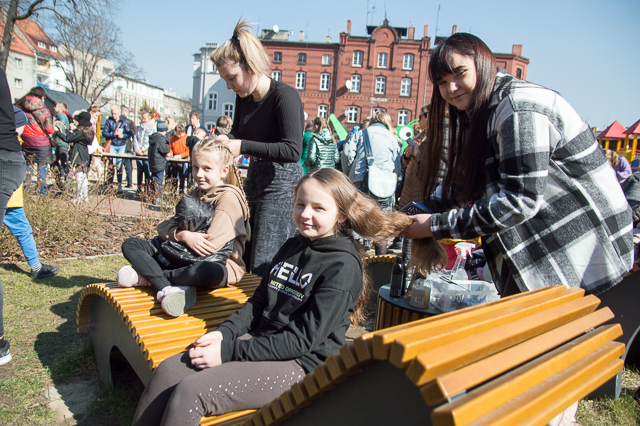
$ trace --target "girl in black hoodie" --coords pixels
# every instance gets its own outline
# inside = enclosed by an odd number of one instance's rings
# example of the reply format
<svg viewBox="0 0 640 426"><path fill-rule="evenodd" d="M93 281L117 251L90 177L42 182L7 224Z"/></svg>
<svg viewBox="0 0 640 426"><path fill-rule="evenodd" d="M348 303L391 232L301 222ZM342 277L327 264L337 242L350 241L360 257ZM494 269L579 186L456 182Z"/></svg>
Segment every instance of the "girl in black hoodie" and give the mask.
<svg viewBox="0 0 640 426"><path fill-rule="evenodd" d="M344 174L334 169L325 168L312 171L300 180L295 191L296 196L293 215L299 234L286 241L272 261L270 269L251 299L214 331L196 340L192 349L169 358L160 364L140 399L133 425L182 424L199 424L200 416L221 414L232 411L258 408L287 390L343 345L350 322L356 324L362 320L368 296L368 281L363 270L362 257L364 253L351 236L353 230L375 240L395 236L411 223L411 219L399 213L384 214L374 201L357 190Z"/></svg>
<svg viewBox="0 0 640 426"><path fill-rule="evenodd" d="M58 130L52 136L57 137L71 146L69 156L69 161L74 168L77 185L77 197L78 201L86 201L88 194L88 178L87 176L88 168L91 162L91 158L89 150L95 136L95 132L91 123L91 114L85 111L75 116L74 120L77 124L76 128L73 132L67 133L63 133Z"/></svg>

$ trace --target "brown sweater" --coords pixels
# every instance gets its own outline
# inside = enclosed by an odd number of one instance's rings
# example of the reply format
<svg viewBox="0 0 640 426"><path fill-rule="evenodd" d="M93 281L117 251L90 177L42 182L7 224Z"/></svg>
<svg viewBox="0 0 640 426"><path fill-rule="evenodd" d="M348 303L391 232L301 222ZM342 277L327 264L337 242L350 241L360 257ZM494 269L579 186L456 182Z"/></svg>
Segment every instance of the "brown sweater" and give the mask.
<svg viewBox="0 0 640 426"><path fill-rule="evenodd" d="M211 192L207 194L199 188L193 189L190 194L215 207L214 217L207 232L210 236L209 241L219 248L229 241L235 239L233 251L226 264L228 272L227 284L232 285L240 281L246 271L245 265L242 259L248 232L248 211L243 194L238 186L222 184L218 186ZM160 223L157 227L158 235L165 240L177 241L176 237L177 223L172 217Z"/></svg>

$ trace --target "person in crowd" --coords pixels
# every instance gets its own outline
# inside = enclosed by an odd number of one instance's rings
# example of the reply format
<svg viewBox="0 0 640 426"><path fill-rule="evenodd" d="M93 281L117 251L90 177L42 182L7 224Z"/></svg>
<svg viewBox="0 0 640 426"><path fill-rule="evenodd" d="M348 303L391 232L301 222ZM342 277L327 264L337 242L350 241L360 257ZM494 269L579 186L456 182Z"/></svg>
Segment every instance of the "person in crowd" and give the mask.
<svg viewBox="0 0 640 426"><path fill-rule="evenodd" d="M388 178L396 183L401 171L400 146L394 134L389 114L383 111L377 111L370 120L370 124L363 130L357 132L345 143L344 152L351 181L364 193L372 195L385 211L392 211L395 205L395 188L393 194L381 196L377 188L370 187L369 166L375 165L378 169L389 173ZM374 245L376 255L386 254L387 247L386 243ZM373 160L370 165L366 153L366 144L369 145Z"/></svg>
<svg viewBox="0 0 640 426"><path fill-rule="evenodd" d="M169 130L168 131L166 135L169 140L176 134L175 129L177 124L176 123L172 116L166 116L165 121Z"/></svg>
<svg viewBox="0 0 640 426"><path fill-rule="evenodd" d="M308 155L309 142L314 135L314 124L313 120L306 121L303 136L303 142L302 153L300 161L303 169L303 173L305 174L309 172L309 168L304 165L305 161Z"/></svg>
<svg viewBox="0 0 640 426"><path fill-rule="evenodd" d="M52 146L49 137L55 130L51 113L46 107L44 101L46 94L45 88L37 86L32 88L25 96L16 102L16 106L22 109L26 114L29 120L29 124L25 127L22 137L23 142L22 149L27 162L27 170L26 189L29 191L32 173L35 173L37 177L37 184L39 187L39 194L43 195L47 193L47 168L52 160Z"/></svg>
<svg viewBox="0 0 640 426"><path fill-rule="evenodd" d="M149 136L148 158L150 171L153 184L153 195L155 198L154 202L159 205L162 204L161 196L162 198L163 185L167 163L167 156L171 150L167 137L168 127L164 121L156 121L157 132Z"/></svg>
<svg viewBox="0 0 640 426"><path fill-rule="evenodd" d="M65 142L58 138L56 140L57 146L55 150L55 166L58 170L59 174L59 183L62 188L70 169L68 162L69 146ZM69 128L70 122L70 117L67 111L67 103L58 102L54 108L54 126L55 128L63 131Z"/></svg>
<svg viewBox="0 0 640 426"><path fill-rule="evenodd" d="M213 133L216 136L229 134L232 129L233 121L229 116L223 115L218 118L216 122L216 126Z"/></svg>
<svg viewBox="0 0 640 426"><path fill-rule="evenodd" d="M126 148L127 139L131 138L133 134L127 122L126 117L122 115L122 109L118 106L111 107L111 115L102 127L102 136L107 140L111 141L110 146L110 153L119 155L126 154ZM123 158L114 158L113 163L110 167L109 183L113 183L113 166L116 169L118 185L118 192L123 192L122 184L123 178L123 172L122 168L123 162Z"/></svg>
<svg viewBox="0 0 640 426"><path fill-rule="evenodd" d="M65 133L57 131L53 134L67 143L71 146L70 153L70 161L73 167L77 184L77 201L82 202L86 201L88 197L88 169L91 162L91 156L97 148L93 141L96 139L91 120L91 113L84 111L74 117L75 125L75 130Z"/></svg>
<svg viewBox="0 0 640 426"><path fill-rule="evenodd" d="M322 168L335 168L340 159L340 155L332 137L331 131L325 118L318 117L313 120L314 128L314 134L309 143L307 157L304 164L311 170Z"/></svg>
<svg viewBox="0 0 640 426"><path fill-rule="evenodd" d="M100 107L93 105L87 110L90 114L90 120L94 133L94 138L91 144L88 148L88 152L93 153L97 152L100 153L109 152L109 144L101 145L98 129L98 125L101 120L101 114ZM90 165L87 174L87 182L91 174L98 182L104 182L106 170L107 158L91 157ZM73 115L74 121L79 114L85 110L75 111ZM71 123L71 130L74 131L74 123Z"/></svg>
<svg viewBox="0 0 640 426"><path fill-rule="evenodd" d="M184 125L181 123L175 126L175 134L170 140L170 149L169 156L177 160L186 159L189 157L189 149L187 146L187 137ZM185 187L186 175L188 168L187 163L174 162L169 164L170 172L169 176L175 183L175 187L180 194L184 193Z"/></svg>
<svg viewBox="0 0 640 426"><path fill-rule="evenodd" d="M233 32L233 36L212 53L211 58L228 87L236 93L236 107L232 131L227 135L217 136L218 140L227 143L234 156L244 155L252 157L244 185L251 212L251 225L253 236L247 247L246 258L250 271L259 276L267 275L270 262L282 244L295 233L297 227L288 213L293 203L295 185L302 175L302 169L299 161L302 150L302 142L304 115L302 103L298 92L290 86L270 78L269 59L263 47L246 22L238 22Z"/></svg>
<svg viewBox="0 0 640 426"><path fill-rule="evenodd" d="M137 127L133 121L128 118L130 112L129 108L122 104L121 109L121 114L126 121L128 126L131 131L131 137L127 138L125 143L126 147L125 153L131 155L133 154L132 145L132 141L133 135L135 135L137 131ZM133 187L132 180L133 176L132 171L132 160L129 158L124 158L123 161L123 165L125 169L127 176L127 183L125 187L129 189Z"/></svg>
<svg viewBox="0 0 640 426"><path fill-rule="evenodd" d="M8 228L12 235L16 237L31 270L31 276L35 279L44 279L56 275L60 270L60 266L42 264L39 259L37 247L33 235L33 230L26 216L24 208L23 185L21 185L13 194L7 203L6 212L2 223ZM16 131L19 137L23 133L24 127L28 124L28 120L25 114L21 109L14 107L15 120L16 124Z"/></svg>
<svg viewBox="0 0 640 426"><path fill-rule="evenodd" d="M204 130L207 136L208 134L207 130L200 122L200 118L199 113L194 111L195 112L191 112L190 117L190 124L186 126L185 131L188 137L189 136L194 136L195 134L196 129L200 128Z"/></svg>
<svg viewBox="0 0 640 426"><path fill-rule="evenodd" d="M132 148L135 154L139 156L147 156L149 145L149 136L152 134L157 132L156 121L151 115L150 111L142 111L141 116L141 124L138 128L136 133L133 139ZM148 160L143 160L137 159L137 177L138 191L141 195L143 192L144 184L151 186L151 177Z"/></svg>
<svg viewBox="0 0 640 426"><path fill-rule="evenodd" d="M26 163L16 130L15 112L11 102L12 98L4 69L0 69L0 176L2 176L2 183L0 187L0 223L4 222L8 201L23 182L26 174ZM12 358L10 350L10 339L6 338L5 334L3 313L4 293L0 280L0 365L10 362ZM26 123L19 123L25 126Z"/></svg>
<svg viewBox="0 0 640 426"><path fill-rule="evenodd" d="M421 183L421 179L418 175L418 163L420 144L424 141L427 125L427 121L430 105L422 106L419 121L419 132L413 140L416 146L408 145L402 155L402 162L404 170L403 187L397 208L400 209L412 201L422 203L424 200L424 189Z"/></svg>
<svg viewBox="0 0 640 426"><path fill-rule="evenodd" d="M203 140L207 137L207 133L205 129L201 128L197 128L195 131L193 136L187 136L186 143L187 147L189 150L189 156L192 160L193 156L192 155L193 149L197 143ZM193 186L193 179L192 166L190 161L187 165L187 187L190 188Z"/></svg>
<svg viewBox="0 0 640 426"><path fill-rule="evenodd" d="M616 151L605 149L604 152L606 157L615 171L618 182L622 185L628 177L632 175L632 170L629 162L624 156L620 156Z"/></svg>
<svg viewBox="0 0 640 426"><path fill-rule="evenodd" d="M121 269L117 278L118 285L125 287L146 285L154 288L164 311L171 316L179 316L195 304L195 288L215 288L238 283L246 272L242 256L249 231L248 224L249 211L232 155L226 146L210 138L196 144L192 157L194 178L199 185L188 194L214 207L213 219L205 233L197 232L196 228L192 228L179 217L166 220L158 225L158 236L150 240L129 238L122 245L123 256L132 264ZM204 258L189 262L178 256L172 256L171 247L175 247L173 243L182 243L189 248L194 256ZM205 210L209 217L212 212ZM182 210L177 208L177 214Z"/></svg>
<svg viewBox="0 0 640 426"><path fill-rule="evenodd" d="M268 271L253 295L246 304L213 331L197 339L190 350L168 358L159 365L141 397L132 423L136 426L151 425L198 424L201 416L218 415L232 411L258 408L279 396L339 349L345 342L345 334L351 323L361 323L369 295L369 278L363 267L362 252L351 237L353 231L377 239L392 236L412 221L399 212L385 214L374 201L357 190L344 174L334 169L325 168L312 171L303 177L295 188L295 204L292 215L300 234L286 240L270 263Z"/></svg>

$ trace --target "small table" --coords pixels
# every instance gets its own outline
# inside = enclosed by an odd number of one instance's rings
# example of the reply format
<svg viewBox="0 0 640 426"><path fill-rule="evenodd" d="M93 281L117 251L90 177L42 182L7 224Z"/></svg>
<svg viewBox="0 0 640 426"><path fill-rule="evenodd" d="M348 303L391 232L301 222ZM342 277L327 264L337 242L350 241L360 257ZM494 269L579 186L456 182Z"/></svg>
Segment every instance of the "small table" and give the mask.
<svg viewBox="0 0 640 426"><path fill-rule="evenodd" d="M378 296L375 323L375 330L378 330L402 324L424 318L440 314L443 312L431 305L428 308L417 308L410 305L403 295L400 297L392 297L389 295L390 285L388 284L381 287L378 291Z"/></svg>

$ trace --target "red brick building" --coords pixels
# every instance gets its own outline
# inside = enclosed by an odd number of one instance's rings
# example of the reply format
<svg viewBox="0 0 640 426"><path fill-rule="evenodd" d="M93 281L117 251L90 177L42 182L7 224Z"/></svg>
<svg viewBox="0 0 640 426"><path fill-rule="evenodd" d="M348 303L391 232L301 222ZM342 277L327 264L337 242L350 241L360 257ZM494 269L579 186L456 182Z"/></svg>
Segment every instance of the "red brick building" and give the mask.
<svg viewBox="0 0 640 426"><path fill-rule="evenodd" d="M302 33L298 42L289 41L289 32L282 30L263 30L262 42L272 62L272 77L298 89L309 119L334 113L348 130L379 108L387 111L396 125L406 124L418 116L420 107L430 102L432 85L427 78L427 68L433 49L426 25L422 39L415 39L415 28L390 27L387 20L379 27L367 27L368 36L351 36L351 22L347 20L347 31L340 34L340 43L331 43L329 36L326 43L304 42ZM526 79L529 61L521 56L522 45L513 45L512 54L495 53L498 65L519 78Z"/></svg>

